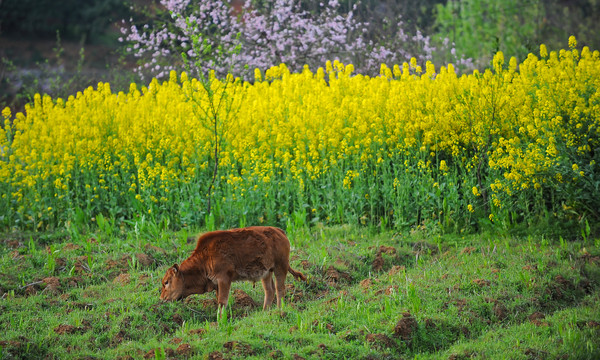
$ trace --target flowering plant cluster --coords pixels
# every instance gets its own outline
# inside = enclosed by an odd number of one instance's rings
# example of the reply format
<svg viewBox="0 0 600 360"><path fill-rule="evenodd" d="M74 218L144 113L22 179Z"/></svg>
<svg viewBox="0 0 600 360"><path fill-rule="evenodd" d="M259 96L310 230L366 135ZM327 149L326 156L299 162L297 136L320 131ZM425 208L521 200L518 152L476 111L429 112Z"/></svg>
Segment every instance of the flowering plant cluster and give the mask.
<svg viewBox="0 0 600 360"><path fill-rule="evenodd" d="M182 70L181 53L193 63L201 65L199 69L191 69L205 74L210 70L215 70L217 74L223 76L230 70L236 75L250 79L254 69L265 69L284 62L291 71L300 71L305 64L314 69L329 60L336 59L345 63L353 63L361 73L367 74L382 63L395 64L415 57L423 60L430 59L434 50L429 38L418 31L414 34L405 33L401 19L387 19L388 25L397 29L394 38L371 40L367 35L368 24L357 20L351 11L343 14L338 0L330 0L320 3L319 10L315 13L304 10L299 0L279 0L259 6L250 0L246 0L240 11L236 11L224 0L212 0L195 3L188 0L161 0L161 4L169 11L171 19L159 25L125 26L121 30L124 35L121 39L129 44L128 51L141 59L140 65L136 71L141 75L149 74L160 79L167 77L170 70ZM191 41L194 36L199 37L201 41Z"/></svg>
<svg viewBox="0 0 600 360"><path fill-rule="evenodd" d="M395 226L436 226L448 231L458 231L484 225L509 227L517 223L533 223L551 217L573 222L600 219L599 181L600 115L600 52L584 48L579 52L574 38L569 39L570 49L550 52L542 44L539 56L532 54L520 65L513 57L506 63L501 52L495 55L492 68L459 77L452 65L436 69L432 63L419 64L416 59L391 67L382 64L379 76L371 77L355 73L353 66L329 61L324 68L292 72L283 64L263 72L256 70L253 82L209 77L210 92L227 91L232 106L216 108L218 118L229 119L220 130L219 174L215 184L212 218L222 226L266 223L283 225L297 218L326 223L385 223ZM206 186L211 180L215 136L195 107L210 106L208 88L187 74L172 71L167 81L154 80L140 89L133 83L128 92L113 93L106 82L65 99L37 95L25 112L12 115L10 109L3 109L4 126L0 131L0 225L32 228L67 224L76 209L83 214L126 220L142 215L177 226L204 224L207 214ZM235 108L236 117L226 113Z"/></svg>

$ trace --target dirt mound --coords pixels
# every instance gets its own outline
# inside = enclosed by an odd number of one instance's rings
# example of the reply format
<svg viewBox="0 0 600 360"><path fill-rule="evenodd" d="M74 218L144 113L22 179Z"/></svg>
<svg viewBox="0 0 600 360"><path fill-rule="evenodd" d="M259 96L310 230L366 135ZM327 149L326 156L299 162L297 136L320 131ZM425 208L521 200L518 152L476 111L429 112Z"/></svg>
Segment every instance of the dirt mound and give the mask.
<svg viewBox="0 0 600 360"><path fill-rule="evenodd" d="M60 283L59 278L55 277L47 277L42 280L46 285L45 289L43 291L49 294L57 295L60 291Z"/></svg>
<svg viewBox="0 0 600 360"><path fill-rule="evenodd" d="M300 264L304 270L307 270L313 267L314 265L308 261L306 260L302 260L300 263Z"/></svg>
<svg viewBox="0 0 600 360"><path fill-rule="evenodd" d="M26 285L24 289L24 295L28 297L29 296L33 296L37 294L39 292L40 288L39 284L42 282L37 281L39 282L36 282Z"/></svg>
<svg viewBox="0 0 600 360"><path fill-rule="evenodd" d="M275 359L279 359L284 357L284 355L282 351L278 349L275 349L269 353L269 358Z"/></svg>
<svg viewBox="0 0 600 360"><path fill-rule="evenodd" d="M63 250L67 250L69 251L73 250L77 250L81 249L81 246L76 244L71 243L67 243L63 248Z"/></svg>
<svg viewBox="0 0 600 360"><path fill-rule="evenodd" d="M85 329L81 327L76 327L71 325L63 324L54 328L54 332L60 335L71 334L80 333L84 332Z"/></svg>
<svg viewBox="0 0 600 360"><path fill-rule="evenodd" d="M124 330L120 330L110 341L111 346L114 347L115 347L122 343L123 341L127 340L131 339L130 338Z"/></svg>
<svg viewBox="0 0 600 360"><path fill-rule="evenodd" d="M177 349L175 351L178 355L183 356L190 356L192 353L192 349L190 345L191 344L185 343L180 345L179 345Z"/></svg>
<svg viewBox="0 0 600 360"><path fill-rule="evenodd" d="M385 254L389 256L395 256L397 257L398 252L395 247L385 246L381 245L378 249L376 253L375 257L372 263L372 267L373 271L378 272L382 271L384 267L385 263L384 259L383 254Z"/></svg>
<svg viewBox="0 0 600 360"><path fill-rule="evenodd" d="M207 331L206 329L202 328L198 329L194 329L189 331L189 334L196 335L198 335L200 337L204 335Z"/></svg>
<svg viewBox="0 0 600 360"><path fill-rule="evenodd" d="M224 358L222 353L218 351L214 351L209 354L207 358L209 360L223 360Z"/></svg>
<svg viewBox="0 0 600 360"><path fill-rule="evenodd" d="M142 253L138 253L135 255L138 262L143 268L149 267L155 263L155 260L149 255Z"/></svg>
<svg viewBox="0 0 600 360"><path fill-rule="evenodd" d="M123 273L119 275L113 280L113 284L124 285L126 285L130 283L130 275L127 273Z"/></svg>
<svg viewBox="0 0 600 360"><path fill-rule="evenodd" d="M332 266L331 266L325 271L325 276L329 285L335 285L341 281L342 280L349 282L352 281L352 278L348 273L341 271L338 270Z"/></svg>
<svg viewBox="0 0 600 360"><path fill-rule="evenodd" d="M81 274L90 272L90 269L88 265L88 256L83 255L85 256L80 256L76 258L76 261L74 267L75 272Z"/></svg>
<svg viewBox="0 0 600 360"><path fill-rule="evenodd" d="M233 294L234 298L234 304L240 307L249 308L253 309L257 307L258 307L258 303L242 290L238 289L235 289Z"/></svg>
<svg viewBox="0 0 600 360"><path fill-rule="evenodd" d="M418 329L418 324L416 320L410 313L406 312L407 313L403 313L403 318L399 320L394 329L394 335L400 338L405 341L409 341L412 339L414 332Z"/></svg>
<svg viewBox="0 0 600 360"><path fill-rule="evenodd" d="M390 348L394 348L396 345L394 341L391 338L384 334L367 334L366 337L366 341L371 344L380 349Z"/></svg>
<svg viewBox="0 0 600 360"><path fill-rule="evenodd" d="M538 326L546 326L550 325L545 321L541 321L545 319L545 315L543 313L537 312L535 312L528 316L529 321L535 325Z"/></svg>
<svg viewBox="0 0 600 360"><path fill-rule="evenodd" d="M492 283L488 280L484 279L475 279L474 278L473 283L481 287L489 286Z"/></svg>
<svg viewBox="0 0 600 360"><path fill-rule="evenodd" d="M167 255L167 251L161 248L150 244L146 244L144 247L144 249L148 251L152 251L156 253L159 253L163 255Z"/></svg>
<svg viewBox="0 0 600 360"><path fill-rule="evenodd" d="M244 342L238 341L229 341L224 344L223 347L228 352L232 354L230 355L234 355L243 357L255 355L255 352L250 345Z"/></svg>
<svg viewBox="0 0 600 360"><path fill-rule="evenodd" d="M369 278L365 279L360 282L360 285L365 291L369 289L372 285L373 281Z"/></svg>
<svg viewBox="0 0 600 360"><path fill-rule="evenodd" d="M424 241L419 241L412 244L412 250L416 253L420 254L421 253L427 253L436 254L440 251L439 250L438 246Z"/></svg>
<svg viewBox="0 0 600 360"><path fill-rule="evenodd" d="M128 262L131 258L131 257L125 254L118 259L119 260L113 259L106 261L106 268L107 270L111 270L115 269L123 271L127 269L129 265L128 266Z"/></svg>
<svg viewBox="0 0 600 360"><path fill-rule="evenodd" d="M12 249L16 249L20 247L24 246L23 243L18 240L8 240L4 242Z"/></svg>
<svg viewBox="0 0 600 360"><path fill-rule="evenodd" d="M568 279L559 274L554 277L553 282L548 285L545 291L550 297L552 300L559 301L564 301L570 298L567 293L573 292L577 289L572 282Z"/></svg>
<svg viewBox="0 0 600 360"><path fill-rule="evenodd" d="M153 349L149 351L142 357L145 359L149 359L162 358L158 356L157 356L155 351L159 349ZM165 348L164 351L164 355L168 358L172 358L176 356L177 355L176 351L171 348Z"/></svg>
<svg viewBox="0 0 600 360"><path fill-rule="evenodd" d="M478 250L474 247L466 247L462 249L461 254L470 254Z"/></svg>
<svg viewBox="0 0 600 360"><path fill-rule="evenodd" d="M66 266L67 264L65 259L60 257L59 257L55 259L55 269L59 270L60 271L64 271L66 270Z"/></svg>
<svg viewBox="0 0 600 360"><path fill-rule="evenodd" d="M394 265L389 271L388 273L391 277L392 276L405 271L405 266Z"/></svg>
<svg viewBox="0 0 600 360"><path fill-rule="evenodd" d="M177 314L173 314L171 318L173 322L180 326L182 326L184 322L184 321L181 315Z"/></svg>
<svg viewBox="0 0 600 360"><path fill-rule="evenodd" d="M373 271L378 272L382 271L384 264L384 260L382 255L380 254L382 253L377 253L375 258L372 263L372 267Z"/></svg>

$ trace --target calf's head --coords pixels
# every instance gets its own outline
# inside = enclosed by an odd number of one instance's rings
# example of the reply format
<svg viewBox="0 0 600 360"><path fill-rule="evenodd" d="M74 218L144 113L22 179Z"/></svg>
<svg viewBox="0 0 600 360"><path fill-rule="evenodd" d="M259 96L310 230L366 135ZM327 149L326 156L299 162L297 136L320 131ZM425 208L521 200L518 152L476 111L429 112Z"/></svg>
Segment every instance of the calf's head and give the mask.
<svg viewBox="0 0 600 360"><path fill-rule="evenodd" d="M162 287L160 297L161 300L166 301L172 301L182 299L184 296L184 279L183 275L179 270L177 263L167 270L165 275L162 280Z"/></svg>

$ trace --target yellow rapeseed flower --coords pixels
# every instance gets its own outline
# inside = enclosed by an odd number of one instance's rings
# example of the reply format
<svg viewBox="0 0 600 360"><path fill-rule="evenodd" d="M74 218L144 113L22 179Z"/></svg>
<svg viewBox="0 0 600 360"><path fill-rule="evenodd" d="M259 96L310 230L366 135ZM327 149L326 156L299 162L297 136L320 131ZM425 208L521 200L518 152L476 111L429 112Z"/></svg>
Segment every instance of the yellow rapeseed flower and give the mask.
<svg viewBox="0 0 600 360"><path fill-rule="evenodd" d="M571 35L568 40L568 45L570 49L573 49L577 47L577 41L575 36Z"/></svg>

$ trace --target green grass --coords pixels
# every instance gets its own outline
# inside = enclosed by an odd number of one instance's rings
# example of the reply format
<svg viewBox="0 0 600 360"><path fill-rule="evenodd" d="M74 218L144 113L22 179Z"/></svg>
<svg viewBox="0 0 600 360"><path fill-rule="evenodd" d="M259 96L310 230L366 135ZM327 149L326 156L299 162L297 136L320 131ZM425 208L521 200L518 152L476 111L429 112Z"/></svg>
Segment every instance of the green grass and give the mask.
<svg viewBox="0 0 600 360"><path fill-rule="evenodd" d="M106 226L102 230L28 235L20 233L3 234L0 241L0 329L0 358L122 358L267 358L380 359L463 359L470 358L493 359L598 359L600 354L600 252L592 239L576 242L552 241L542 238L516 238L485 234L465 236L429 236L423 232L403 233L383 232L347 226L289 229L292 245L291 266L308 276L307 284L288 277L288 290L282 310L261 311L262 287L240 282L233 285L227 317L217 320L215 294L193 295L182 302L162 303L159 299L160 280L167 267L186 258L196 245L186 240L191 232L127 231Z"/></svg>

